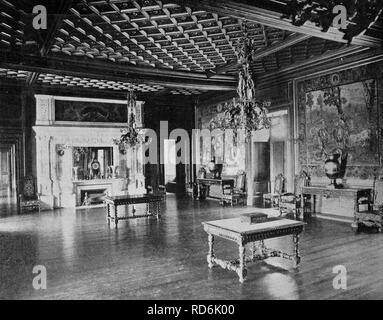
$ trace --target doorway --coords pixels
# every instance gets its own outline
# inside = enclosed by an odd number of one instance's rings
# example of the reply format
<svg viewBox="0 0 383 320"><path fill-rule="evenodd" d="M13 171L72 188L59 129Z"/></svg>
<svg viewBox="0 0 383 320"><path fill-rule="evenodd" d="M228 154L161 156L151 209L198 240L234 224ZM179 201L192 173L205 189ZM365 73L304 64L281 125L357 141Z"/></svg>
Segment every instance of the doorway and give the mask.
<svg viewBox="0 0 383 320"><path fill-rule="evenodd" d="M176 193L177 191L177 176L176 153L176 141L174 140L164 140L164 168L165 184L167 192L172 193Z"/></svg>
<svg viewBox="0 0 383 320"><path fill-rule="evenodd" d="M281 174L287 179L285 187L285 192L292 190L291 188L293 185L293 179L291 171L292 155L290 150L291 146L289 139L289 126L288 124L289 120L287 112L282 112L276 113L271 117L270 142L270 191L274 190L275 177Z"/></svg>
<svg viewBox="0 0 383 320"><path fill-rule="evenodd" d="M254 177L253 183L254 183L253 189L253 193L254 197L253 205L258 206L263 206L263 194L268 193L269 184L270 178L270 144L268 140L266 140L267 142L263 141L263 142L258 141L253 143L252 153L252 170Z"/></svg>
<svg viewBox="0 0 383 320"><path fill-rule="evenodd" d="M271 177L274 177L280 174L284 176L286 176L286 160L285 156L286 152L286 145L285 141L277 141L271 143L271 169Z"/></svg>
<svg viewBox="0 0 383 320"><path fill-rule="evenodd" d="M16 174L15 169L16 165L15 160L15 146L7 145L0 145L0 204L3 208L3 206L15 205L17 201L16 196Z"/></svg>

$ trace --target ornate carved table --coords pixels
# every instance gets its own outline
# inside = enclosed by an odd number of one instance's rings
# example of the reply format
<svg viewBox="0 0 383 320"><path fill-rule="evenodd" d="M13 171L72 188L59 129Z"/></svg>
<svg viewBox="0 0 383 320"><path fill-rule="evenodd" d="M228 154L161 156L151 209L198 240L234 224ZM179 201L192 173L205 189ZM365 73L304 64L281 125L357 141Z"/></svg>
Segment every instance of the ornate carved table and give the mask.
<svg viewBox="0 0 383 320"><path fill-rule="evenodd" d="M302 193L303 195L302 200L304 196L311 195L313 199L312 198L311 209L312 213L315 213L316 203L316 198L319 196L327 198L347 198L352 200L354 204L354 222L352 226L354 226L357 220L357 214L359 211L359 200L363 198L368 198L370 203L372 200L372 188L352 188L332 189L324 187L318 186L311 186L309 187L302 187Z"/></svg>
<svg viewBox="0 0 383 320"><path fill-rule="evenodd" d="M208 233L209 251L207 258L208 265L210 269L215 265L236 272L239 277L239 281L243 283L247 275L246 263L248 263L266 259L272 257L281 257L286 259L295 261L296 268L300 264L299 247L299 236L305 226L304 222L292 220L275 218L263 223L254 224L242 223L240 218L234 218L208 222L203 222L204 230ZM215 256L214 249L214 237L218 237L235 242L239 247L239 259L231 261L220 259ZM288 236L293 235L294 253L292 254L269 248L265 246L264 240L279 237ZM251 255L246 257L246 245L251 243Z"/></svg>
<svg viewBox="0 0 383 320"><path fill-rule="evenodd" d="M106 207L107 221L109 222L113 219L117 227L119 220L124 220L155 216L158 220L160 218L161 204L164 198L160 195L145 194L147 195L134 195L112 196L107 196L104 201ZM146 215L135 215L136 211L134 207L135 204L146 204ZM128 215L123 217L118 217L118 206L128 206ZM129 215L129 206L133 206L132 215Z"/></svg>

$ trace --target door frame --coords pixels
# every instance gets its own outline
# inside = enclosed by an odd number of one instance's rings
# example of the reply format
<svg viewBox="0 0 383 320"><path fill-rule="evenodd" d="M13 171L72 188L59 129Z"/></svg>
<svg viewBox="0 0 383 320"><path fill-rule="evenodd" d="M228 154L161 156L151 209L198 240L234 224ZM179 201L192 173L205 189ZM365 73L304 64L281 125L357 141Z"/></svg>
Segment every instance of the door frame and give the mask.
<svg viewBox="0 0 383 320"><path fill-rule="evenodd" d="M285 145L284 150L284 175L287 180L286 186L285 187L287 192L292 192L294 188L294 173L295 159L294 144L292 140L292 133L291 114L290 105L287 105L277 111L270 111L268 115L270 119L271 118L276 117L285 116L287 121L287 133L286 138L278 142L284 142ZM273 158L273 144L275 143L270 140L270 189L273 190L275 177L276 173L273 172L273 164L272 166Z"/></svg>
<svg viewBox="0 0 383 320"><path fill-rule="evenodd" d="M25 173L25 157L23 149L24 139L24 135L21 129L8 129L0 128L0 144L10 146L13 150L12 155L13 153L14 173L14 182L15 184L14 189L17 195L21 189L21 180ZM19 196L15 197L17 198L18 206L19 204Z"/></svg>
<svg viewBox="0 0 383 320"><path fill-rule="evenodd" d="M16 184L15 165L15 145L7 144L1 144L0 142L0 147L7 152L8 152L7 158L9 174L8 185L10 189L12 192L16 191Z"/></svg>

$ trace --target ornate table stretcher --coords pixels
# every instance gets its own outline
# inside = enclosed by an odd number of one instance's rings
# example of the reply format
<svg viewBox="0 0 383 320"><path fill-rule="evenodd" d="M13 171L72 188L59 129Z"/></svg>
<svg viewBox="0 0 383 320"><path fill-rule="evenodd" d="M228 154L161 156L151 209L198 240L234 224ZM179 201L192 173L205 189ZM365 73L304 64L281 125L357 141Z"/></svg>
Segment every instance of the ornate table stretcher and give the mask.
<svg viewBox="0 0 383 320"><path fill-rule="evenodd" d="M240 218L203 222L204 230L208 233L209 251L207 258L208 265L211 270L215 264L227 270L235 271L238 275L241 283L245 281L247 274L246 264L248 263L266 259L272 257L280 257L294 261L297 268L301 260L299 253L299 237L306 223L298 221L285 219L273 219L267 222L254 224L242 223ZM214 237L218 237L238 243L239 249L239 259L231 261L220 259L215 256L214 247ZM290 254L281 251L268 248L265 245L264 240L285 236L292 235L294 246L294 253ZM246 245L251 243L251 256L246 256Z"/></svg>
<svg viewBox="0 0 383 320"><path fill-rule="evenodd" d="M106 210L108 224L112 219L117 227L118 221L123 220L135 219L139 218L155 216L159 220L161 212L161 202L163 201L163 197L160 195L155 195L148 194L144 195L134 195L112 196L107 196L104 201ZM136 211L134 207L137 204L146 204L146 214L142 215L136 215L135 213ZM128 206L128 215L123 217L118 217L118 206ZM133 215L129 215L129 206L133 206L132 214Z"/></svg>

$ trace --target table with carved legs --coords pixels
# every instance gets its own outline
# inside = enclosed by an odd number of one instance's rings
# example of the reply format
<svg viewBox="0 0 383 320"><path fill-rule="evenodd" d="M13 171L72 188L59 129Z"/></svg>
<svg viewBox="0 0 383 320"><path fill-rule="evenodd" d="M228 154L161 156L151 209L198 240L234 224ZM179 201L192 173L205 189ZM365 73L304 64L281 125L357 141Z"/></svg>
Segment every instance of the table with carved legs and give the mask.
<svg viewBox="0 0 383 320"><path fill-rule="evenodd" d="M107 196L104 201L106 210L108 224L112 219L117 227L119 220L125 220L134 219L153 216L159 219L161 212L161 203L163 200L163 196L159 195L146 194L144 195L128 195L118 196L110 197L112 196ZM134 206L134 205L138 204L146 204L146 214L142 215L136 215L136 210ZM118 206L128 206L128 215L123 217L118 216ZM129 215L129 206L133 206L132 211L132 215Z"/></svg>
<svg viewBox="0 0 383 320"><path fill-rule="evenodd" d="M267 222L255 224L242 223L239 217L233 219L227 219L208 222L203 222L204 230L208 233L209 251L207 258L208 265L211 270L216 265L229 270L234 271L238 274L241 284L245 281L247 274L246 264L266 259L272 257L280 257L294 261L297 268L301 261L299 253L299 238L306 223L298 221L285 219L271 219ZM214 251L214 243L215 237L217 237L232 241L238 244L239 250L239 259L229 261L217 258ZM292 254L269 248L265 246L264 240L292 235L294 250ZM251 249L251 253L248 257L246 254L246 245L250 245Z"/></svg>
<svg viewBox="0 0 383 320"><path fill-rule="evenodd" d="M316 205L317 197L323 197L327 199L332 198L341 198L350 199L353 203L353 215L354 221L352 225L353 227L357 227L357 216L359 212L359 200L364 198L368 199L367 203L372 203L372 188L348 188L334 189L326 187L316 186L306 186L302 188L302 200L305 196L312 195L311 211L314 215L316 211Z"/></svg>

